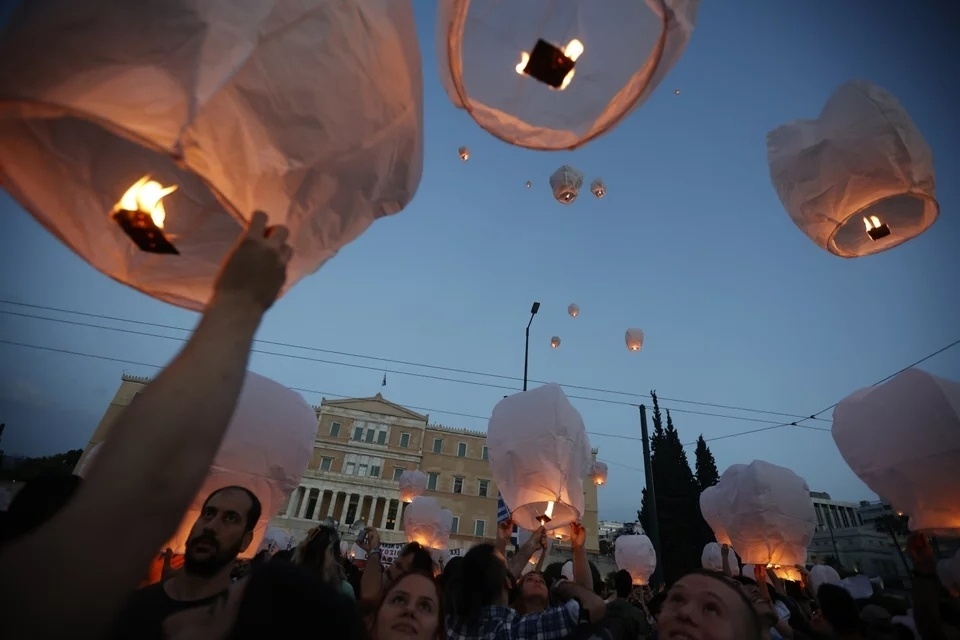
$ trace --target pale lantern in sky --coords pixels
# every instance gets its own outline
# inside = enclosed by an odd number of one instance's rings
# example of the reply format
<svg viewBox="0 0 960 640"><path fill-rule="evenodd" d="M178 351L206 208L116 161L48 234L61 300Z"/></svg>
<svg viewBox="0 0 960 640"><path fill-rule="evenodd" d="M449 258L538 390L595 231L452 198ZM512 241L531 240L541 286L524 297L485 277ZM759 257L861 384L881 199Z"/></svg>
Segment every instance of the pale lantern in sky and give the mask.
<svg viewBox="0 0 960 640"><path fill-rule="evenodd" d="M446 549L452 527L452 512L442 507L436 498L425 496L418 496L405 508L403 516L403 523L406 536L408 542L416 542L430 549Z"/></svg>
<svg viewBox="0 0 960 640"><path fill-rule="evenodd" d="M458 150L459 157L463 161L467 161L470 157L470 153L469 149L465 146L461 146Z"/></svg>
<svg viewBox="0 0 960 640"><path fill-rule="evenodd" d="M287 224L294 253L287 273L286 290L315 271L378 218L400 212L413 197L421 178L423 149L421 59L411 4L408 0L384 2L257 2L241 11L233 3L198 0L105 0L77 3L54 0L24 1L0 33L0 184L51 233L99 271L150 296L196 311L205 308L221 264L255 210L268 212L270 225Z"/></svg>
<svg viewBox="0 0 960 640"><path fill-rule="evenodd" d="M717 485L713 485L704 489L700 495L699 501L702 515L707 523L713 531L717 541L722 544L730 544L730 539L723 525L722 514L727 507L726 502L726 496Z"/></svg>
<svg viewBox="0 0 960 640"><path fill-rule="evenodd" d="M428 476L423 472L418 469L406 470L402 472L398 480L401 498L402 502L408 503L425 492L428 482Z"/></svg>
<svg viewBox="0 0 960 640"><path fill-rule="evenodd" d="M608 466L606 463L599 461L595 461L592 465L589 475L590 479L594 482L595 485L600 486L606 484L608 476Z"/></svg>
<svg viewBox="0 0 960 640"><path fill-rule="evenodd" d="M622 535L616 538L614 553L617 570L627 570L631 575L634 585L644 585L649 583L650 577L656 569L657 563L656 553L651 541L646 535Z"/></svg>
<svg viewBox="0 0 960 640"><path fill-rule="evenodd" d="M659 0L655 2L637 2L633 0L606 0L598 11L593 0L572 0L565 2L498 2L494 0L440 0L437 19L437 57L441 82L455 107L465 109L481 128L512 145L541 150L573 149L612 129L652 94L681 56L693 31L700 0Z"/></svg>
<svg viewBox="0 0 960 640"><path fill-rule="evenodd" d="M594 196L599 199L603 198L606 194L606 188L605 184L602 179L597 178L592 181L590 185L590 189Z"/></svg>
<svg viewBox="0 0 960 640"><path fill-rule="evenodd" d="M576 199L583 184L583 174L576 169L568 165L563 165L551 175L549 182L554 198L559 202L563 204L570 204Z"/></svg>
<svg viewBox="0 0 960 640"><path fill-rule="evenodd" d="M954 535L960 531L960 391L960 383L935 376L919 369L909 369L883 383L856 391L839 403L834 410L832 432L834 442L851 470L873 491L896 510L909 516L909 530Z"/></svg>
<svg viewBox="0 0 960 640"><path fill-rule="evenodd" d="M580 312L580 307L575 303L571 303L568 307L568 313L571 317L575 318L579 316Z"/></svg>
<svg viewBox="0 0 960 640"><path fill-rule="evenodd" d="M710 542L705 545L701 555L701 566L706 569L716 571L723 571L722 554L722 548L721 543L715 542ZM728 565L733 569L738 563L734 550L730 548L728 556Z"/></svg>
<svg viewBox="0 0 960 640"><path fill-rule="evenodd" d="M550 342L550 346L555 349L559 347L561 343L561 338L558 336L553 336Z"/></svg>
<svg viewBox="0 0 960 640"><path fill-rule="evenodd" d="M625 342L628 350L633 351L640 351L643 345L644 337L644 333L642 329L636 328L626 329L625 336Z"/></svg>
<svg viewBox="0 0 960 640"><path fill-rule="evenodd" d="M767 135L767 156L771 179L783 205L794 223L818 246L840 257L851 258L869 255L890 249L925 232L938 218L939 208L934 191L934 168L932 152L910 116L894 96L880 87L865 81L853 81L840 86L830 97L816 120L797 120L774 129Z"/></svg>
<svg viewBox="0 0 960 640"><path fill-rule="evenodd" d="M816 524L815 511L806 481L789 469L763 461L756 460L745 466L735 464L730 473L724 472L715 488L720 492L724 507L720 517L723 527L744 563L767 565L793 565L806 563L807 548L812 540Z"/></svg>
<svg viewBox="0 0 960 640"><path fill-rule="evenodd" d="M591 450L582 417L565 396L560 386L552 383L532 390L508 396L496 405L488 424L487 439L491 475L499 488L505 503L512 507L512 517L519 527L532 531L542 526L554 534L580 518L584 512L584 493L583 478L589 470Z"/></svg>

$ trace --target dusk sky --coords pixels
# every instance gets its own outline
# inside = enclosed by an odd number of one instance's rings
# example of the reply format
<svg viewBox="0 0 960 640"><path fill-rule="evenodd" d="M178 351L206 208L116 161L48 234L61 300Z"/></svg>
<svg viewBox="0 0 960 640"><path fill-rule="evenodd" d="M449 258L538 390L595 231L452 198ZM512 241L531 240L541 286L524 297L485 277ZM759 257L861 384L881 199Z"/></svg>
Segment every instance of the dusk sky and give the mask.
<svg viewBox="0 0 960 640"><path fill-rule="evenodd" d="M390 400L429 415L431 422L483 431L494 403L521 385L525 326L532 301L543 303L531 329L530 379L564 383L611 475L600 492L600 517L634 520L644 482L637 405L655 388L685 442L708 438L719 468L760 459L790 467L814 489L844 500L877 499L847 468L829 434L831 410L802 424L757 431L815 413L960 339L960 83L949 69L960 57L947 2L878 2L847 0L704 2L686 54L653 96L613 131L572 153L532 152L497 141L451 105L439 83L434 48L434 3L417 0L425 79L425 169L416 198L402 213L379 222L276 304L261 327L258 344L250 368L302 392L309 402L382 393ZM7 427L0 446L7 454L46 455L84 446L120 383L121 373L151 376L174 355L198 316L146 297L93 270L46 232L4 193L0 197L0 419ZM792 119L816 117L831 91L858 77L875 82L900 98L933 149L941 217L926 234L891 251L856 260L839 259L816 247L791 222L772 187L766 163L766 132ZM566 162L607 183L608 193L601 201L586 192L569 207L554 202L546 182L551 173ZM927 360L920 368L960 381L960 345ZM623 342L626 327L642 327L647 337L641 353L628 353ZM582 308L576 320L565 313L572 301ZM472 152L468 163L456 156L461 144ZM552 335L563 338L560 349L549 348Z"/></svg>

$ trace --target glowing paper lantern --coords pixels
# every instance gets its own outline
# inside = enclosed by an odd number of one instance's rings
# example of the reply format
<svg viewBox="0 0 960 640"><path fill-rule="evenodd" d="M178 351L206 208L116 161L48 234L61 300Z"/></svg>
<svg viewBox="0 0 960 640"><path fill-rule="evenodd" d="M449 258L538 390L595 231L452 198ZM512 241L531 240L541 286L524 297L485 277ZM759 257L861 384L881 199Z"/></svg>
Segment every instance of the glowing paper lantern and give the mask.
<svg viewBox="0 0 960 640"><path fill-rule="evenodd" d="M723 527L744 563L768 565L796 565L806 562L806 550L812 540L816 524L815 512L807 483L791 470L756 459L748 465L736 465L731 473L724 472L716 486L726 507L720 516Z"/></svg>
<svg viewBox="0 0 960 640"><path fill-rule="evenodd" d="M606 483L608 475L608 466L605 462L596 461L592 464L589 476L596 486L600 486Z"/></svg>
<svg viewBox="0 0 960 640"><path fill-rule="evenodd" d="M706 569L717 571L723 571L722 554L722 548L721 543L716 542L712 542L706 544L702 552L701 559L701 566ZM729 548L728 563L734 570L738 563L733 549Z"/></svg>
<svg viewBox="0 0 960 640"><path fill-rule="evenodd" d="M910 514L910 530L951 535L960 529L960 474L956 473L960 465L960 383L941 378L918 369L909 369L879 385L858 390L840 402L834 410L832 432L835 443L847 464L862 481L897 511Z"/></svg>
<svg viewBox="0 0 960 640"><path fill-rule="evenodd" d="M590 189L596 198L600 199L604 197L606 193L606 188L604 183L599 177L591 182Z"/></svg>
<svg viewBox="0 0 960 640"><path fill-rule="evenodd" d="M437 550L446 549L452 529L452 512L442 507L435 497L418 496L404 509L403 522L408 542L416 542L428 548Z"/></svg>
<svg viewBox="0 0 960 640"><path fill-rule="evenodd" d="M459 156L461 160L465 162L469 160L470 156L469 149L465 146L461 146L458 151Z"/></svg>
<svg viewBox="0 0 960 640"><path fill-rule="evenodd" d="M657 565L656 553L650 539L645 535L621 535L616 539L614 556L618 570L627 570L631 575L634 585L642 585L647 584Z"/></svg>
<svg viewBox="0 0 960 640"><path fill-rule="evenodd" d="M555 349L559 347L561 343L561 340L559 336L553 336L550 342L550 346Z"/></svg>
<svg viewBox="0 0 960 640"><path fill-rule="evenodd" d="M627 329L625 333L625 340L628 350L636 352L636 351L640 351L643 345L644 338L644 334L642 330L638 328L633 328L631 329Z"/></svg>
<svg viewBox="0 0 960 640"><path fill-rule="evenodd" d="M655 2L636 2L632 0L607 0L600 11L588 0L559 3L531 2L502 4L491 0L440 0L437 21L437 56L442 84L455 107L465 109L483 129L510 144L540 150L573 149L606 132L646 100L680 58L693 29L700 0L659 0Z"/></svg>
<svg viewBox="0 0 960 640"><path fill-rule="evenodd" d="M410 1L309 3L275 0L237 7L234 3L197 0L105 0L77 4L61 0L25 1L0 32L0 184L50 232L98 270L153 297L194 310L204 308L222 263L255 209L268 211L271 224L287 224L294 255L287 272L286 289L316 270L378 218L399 212L414 196L422 171L422 74L417 36Z"/></svg>
<svg viewBox="0 0 960 640"><path fill-rule="evenodd" d="M491 473L506 503L512 507L512 516L517 526L532 531L544 526L547 530L557 531L580 519L584 511L583 477L588 471L591 458L590 446L582 418L566 397L559 385L550 384L504 398L495 407L488 424L487 441Z"/></svg>
<svg viewBox="0 0 960 640"><path fill-rule="evenodd" d="M730 506L726 504L725 496L718 486L714 485L706 488L702 491L699 499L701 511L704 519L713 531L716 539L721 544L725 544L730 545L730 539L723 524L722 514Z"/></svg>
<svg viewBox="0 0 960 640"><path fill-rule="evenodd" d="M571 317L575 318L579 316L580 311L580 307L575 303L571 303L568 307L568 313Z"/></svg>
<svg viewBox="0 0 960 640"><path fill-rule="evenodd" d="M549 181L553 195L557 201L563 204L570 204L576 199L583 184L583 175L579 171L568 165L564 165L551 175Z"/></svg>
<svg viewBox="0 0 960 640"><path fill-rule="evenodd" d="M799 569L794 566L784 566L776 565L772 567L772 569L775 575L782 580L799 581L802 579L802 575Z"/></svg>
<svg viewBox="0 0 960 640"><path fill-rule="evenodd" d="M767 155L771 178L782 203L795 224L818 246L838 256L848 258L866 256L892 248L921 234L933 224L939 213L939 206L934 196L934 170L931 150L909 115L895 97L880 87L864 81L854 81L842 85L830 96L818 119L791 122L771 131L767 137Z"/></svg>
<svg viewBox="0 0 960 640"><path fill-rule="evenodd" d="M525 182L525 187L528 189L532 187L532 182L528 180L528 181Z"/></svg>
<svg viewBox="0 0 960 640"><path fill-rule="evenodd" d="M408 470L402 472L398 480L402 502L409 503L426 491L428 480L428 476L420 470Z"/></svg>
<svg viewBox="0 0 960 640"><path fill-rule="evenodd" d="M814 565L809 572L811 587L816 594L820 586L824 584L830 584L840 586L842 581L838 573L834 568L827 565Z"/></svg>

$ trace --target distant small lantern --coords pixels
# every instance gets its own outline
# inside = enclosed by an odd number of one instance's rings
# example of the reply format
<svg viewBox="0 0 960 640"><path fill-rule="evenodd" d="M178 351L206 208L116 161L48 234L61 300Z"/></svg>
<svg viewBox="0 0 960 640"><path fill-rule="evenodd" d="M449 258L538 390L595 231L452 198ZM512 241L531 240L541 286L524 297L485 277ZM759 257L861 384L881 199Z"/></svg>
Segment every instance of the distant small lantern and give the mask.
<svg viewBox="0 0 960 640"><path fill-rule="evenodd" d="M559 336L553 336L551 339L550 343L551 347L555 349L559 347L561 343L561 340Z"/></svg>
<svg viewBox="0 0 960 640"><path fill-rule="evenodd" d="M428 476L422 471L416 469L403 471L398 480L401 497L401 501L405 503L410 503L417 497L423 494L426 490L428 482Z"/></svg>
<svg viewBox="0 0 960 640"><path fill-rule="evenodd" d="M460 159L465 162L469 160L470 156L469 149L465 146L461 146L458 151Z"/></svg>
<svg viewBox="0 0 960 640"><path fill-rule="evenodd" d="M644 340L644 334L642 330L637 328L626 329L625 337L625 341L627 349L630 351L636 352L641 350Z"/></svg>
<svg viewBox="0 0 960 640"><path fill-rule="evenodd" d="M675 95L679 95L681 94L681 90L679 89L675 89L674 92Z"/></svg>
<svg viewBox="0 0 960 640"><path fill-rule="evenodd" d="M890 249L923 233L934 223L940 212L934 191L934 164L930 148L910 116L894 96L878 86L861 80L843 84L830 97L816 120L798 120L779 127L767 134L767 156L771 179L784 207L796 226L818 246L835 255L846 258L862 257Z"/></svg>
<svg viewBox="0 0 960 640"><path fill-rule="evenodd" d="M651 95L681 56L693 29L700 0L661 0L641 3L634 0L606 0L601 11L594 11L594 0L573 0L561 3L541 3L532 9L480 0L442 0L438 3L437 30L437 57L442 84L454 105L467 111L480 127L510 144L538 150L570 150L612 129Z"/></svg>
<svg viewBox="0 0 960 640"><path fill-rule="evenodd" d="M598 179L593 180L590 186L590 191L594 194L596 198L600 199L604 197L606 193L606 188L604 182L600 178L596 178Z"/></svg>
<svg viewBox="0 0 960 640"><path fill-rule="evenodd" d="M576 199L583 184L583 174L569 165L565 165L561 167L550 177L549 182L554 196L557 201L563 204L570 204Z"/></svg>
<svg viewBox="0 0 960 640"><path fill-rule="evenodd" d="M532 182L528 180L528 181L525 182L525 187L528 189L532 187Z"/></svg>
<svg viewBox="0 0 960 640"><path fill-rule="evenodd" d="M580 310L579 306L575 303L571 303L568 307L568 314L574 318L578 317Z"/></svg>
<svg viewBox="0 0 960 640"><path fill-rule="evenodd" d="M605 462L595 461L593 464L589 475L595 485L600 486L604 485L606 483L608 475L608 466Z"/></svg>

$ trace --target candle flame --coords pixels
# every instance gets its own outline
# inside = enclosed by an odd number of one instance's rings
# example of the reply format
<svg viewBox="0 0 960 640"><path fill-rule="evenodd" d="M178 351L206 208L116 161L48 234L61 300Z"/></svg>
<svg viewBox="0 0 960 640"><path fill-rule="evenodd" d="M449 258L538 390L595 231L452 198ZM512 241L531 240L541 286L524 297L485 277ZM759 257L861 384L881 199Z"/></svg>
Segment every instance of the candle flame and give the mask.
<svg viewBox="0 0 960 640"><path fill-rule="evenodd" d="M165 187L148 176L144 176L128 189L120 199L119 208L129 211L141 211L149 214L157 228L163 229L166 214L161 200L166 196L176 190L178 186Z"/></svg>
<svg viewBox="0 0 960 640"><path fill-rule="evenodd" d="M563 51L564 55L573 62L576 62L580 56L584 53L585 48L582 42L575 38L568 42ZM530 58L530 53L521 50L520 55L520 62L516 65L515 69L518 74L523 75ZM567 88L575 75L575 68L570 70L564 78L559 89L561 91Z"/></svg>
<svg viewBox="0 0 960 640"><path fill-rule="evenodd" d="M874 229L880 228L882 224L877 216L870 216L869 218L865 217L863 219L865 226L865 230L868 232Z"/></svg>
<svg viewBox="0 0 960 640"><path fill-rule="evenodd" d="M553 514L554 506L555 505L554 501L549 501L545 510L545 511L544 515L548 518L552 518Z"/></svg>

